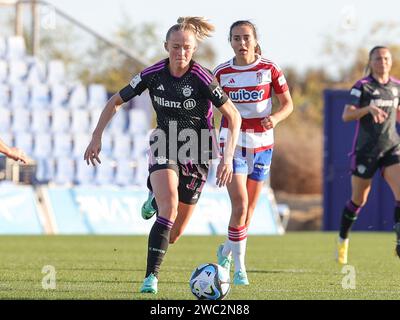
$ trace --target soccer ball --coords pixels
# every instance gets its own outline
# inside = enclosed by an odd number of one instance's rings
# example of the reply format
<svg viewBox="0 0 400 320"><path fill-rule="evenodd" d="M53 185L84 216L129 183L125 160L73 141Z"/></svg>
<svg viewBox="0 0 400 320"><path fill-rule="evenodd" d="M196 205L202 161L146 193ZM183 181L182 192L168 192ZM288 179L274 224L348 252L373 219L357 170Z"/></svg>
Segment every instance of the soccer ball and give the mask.
<svg viewBox="0 0 400 320"><path fill-rule="evenodd" d="M219 300L224 299L227 295L230 289L230 282L229 273L225 269L218 265L213 263L207 263L199 266L194 270L190 278L190 286L191 292L195 295L197 299L204 300Z"/></svg>

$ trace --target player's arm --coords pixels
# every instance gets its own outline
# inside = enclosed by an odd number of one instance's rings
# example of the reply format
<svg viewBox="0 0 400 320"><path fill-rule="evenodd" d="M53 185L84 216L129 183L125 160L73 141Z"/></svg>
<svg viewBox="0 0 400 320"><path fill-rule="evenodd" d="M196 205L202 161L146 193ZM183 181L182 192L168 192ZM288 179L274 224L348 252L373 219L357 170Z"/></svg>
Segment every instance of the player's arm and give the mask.
<svg viewBox="0 0 400 320"><path fill-rule="evenodd" d="M106 127L114 115L119 109L124 102L121 97L120 93L116 93L109 99L106 105L101 114L95 129L92 135L92 139L87 148L84 155L84 159L89 166L89 160L94 166L96 165L95 160L99 163L101 163L99 156L101 149L101 140L103 132Z"/></svg>
<svg viewBox="0 0 400 320"><path fill-rule="evenodd" d="M388 115L388 114L381 109L373 105L366 106L360 108L354 105L350 104L349 104L345 106L342 116L343 121L346 122L357 120L358 120L365 116L369 114L371 114L372 118L375 123L383 123L386 119Z"/></svg>
<svg viewBox="0 0 400 320"><path fill-rule="evenodd" d="M235 148L237 144L240 129L241 125L241 116L240 114L230 99L229 99L222 105L218 109L224 116L228 123L228 131L227 140L224 147L221 161L217 169L217 185L221 187L231 182L233 173L233 157Z"/></svg>
<svg viewBox="0 0 400 320"><path fill-rule="evenodd" d="M278 110L272 114L261 121L261 124L267 129L271 129L276 127L278 123L282 121L288 117L293 111L294 107L293 108L293 103L289 90L288 90L284 92L276 95L278 99L280 106Z"/></svg>
<svg viewBox="0 0 400 320"><path fill-rule="evenodd" d="M29 160L21 149L14 147L9 147L5 142L0 139L0 153L2 153L6 156L12 159L17 161L19 160L23 162L23 163L27 163L28 161Z"/></svg>

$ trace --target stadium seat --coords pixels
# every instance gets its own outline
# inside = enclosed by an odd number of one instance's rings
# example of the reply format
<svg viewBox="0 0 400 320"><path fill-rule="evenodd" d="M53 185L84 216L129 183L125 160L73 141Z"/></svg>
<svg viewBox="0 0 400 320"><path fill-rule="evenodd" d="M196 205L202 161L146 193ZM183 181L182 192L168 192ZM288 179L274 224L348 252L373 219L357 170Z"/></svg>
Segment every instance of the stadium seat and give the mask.
<svg viewBox="0 0 400 320"><path fill-rule="evenodd" d="M72 153L73 157L77 158L78 159L83 159L84 153L91 139L91 135L87 133L74 133L73 136L73 146Z"/></svg>
<svg viewBox="0 0 400 320"><path fill-rule="evenodd" d="M137 159L135 163L135 167L133 183L134 184L138 186L145 187L147 183L148 171L148 161L146 157L142 157L141 159Z"/></svg>
<svg viewBox="0 0 400 320"><path fill-rule="evenodd" d="M30 111L24 108L18 107L19 108L12 109L12 130L15 132L24 132L29 130L31 122L30 117Z"/></svg>
<svg viewBox="0 0 400 320"><path fill-rule="evenodd" d="M90 131L93 132L97 124L101 114L103 110L102 108L94 108L96 109L92 109L88 112L90 112Z"/></svg>
<svg viewBox="0 0 400 320"><path fill-rule="evenodd" d="M0 84L6 82L8 77L8 65L6 61L2 59L0 59Z"/></svg>
<svg viewBox="0 0 400 320"><path fill-rule="evenodd" d="M49 90L47 86L43 84L36 84L31 87L31 95L29 103L29 108L33 109L34 108L47 108L49 105L50 100L49 95Z"/></svg>
<svg viewBox="0 0 400 320"><path fill-rule="evenodd" d="M72 110L71 111L71 128L72 132L76 133L83 132L88 132L90 123L89 113L88 110L84 109L74 109Z"/></svg>
<svg viewBox="0 0 400 320"><path fill-rule="evenodd" d="M60 107L51 110L51 120L52 118L51 125L51 131L55 133L59 133L68 131L70 128L70 113L67 109Z"/></svg>
<svg viewBox="0 0 400 320"><path fill-rule="evenodd" d="M116 162L116 169L114 182L118 185L123 186L132 185L134 182L134 173L135 171L134 167L133 162L131 159L127 158L121 158L123 159L118 159Z"/></svg>
<svg viewBox="0 0 400 320"><path fill-rule="evenodd" d="M9 107L10 97L10 91L8 86L4 84L0 84L0 107Z"/></svg>
<svg viewBox="0 0 400 320"><path fill-rule="evenodd" d="M3 131L8 131L10 128L12 123L11 120L11 112L10 110L0 106L0 129L3 133ZM1 139L1 135L0 137Z"/></svg>
<svg viewBox="0 0 400 320"><path fill-rule="evenodd" d="M64 105L68 98L68 90L66 86L62 84L55 84L50 87L50 106L54 108L55 107L60 107Z"/></svg>
<svg viewBox="0 0 400 320"><path fill-rule="evenodd" d="M56 157L68 157L71 155L72 149L72 142L71 135L67 133L55 133L53 137L53 156Z"/></svg>
<svg viewBox="0 0 400 320"><path fill-rule="evenodd" d="M47 76L46 83L50 85L59 84L59 83L63 83L65 79L65 68L63 62L60 60L52 60L48 62L47 67Z"/></svg>
<svg viewBox="0 0 400 320"><path fill-rule="evenodd" d="M25 61L23 60L10 60L9 63L9 72L7 82L10 84L18 84L24 82L27 74L27 65Z"/></svg>
<svg viewBox="0 0 400 320"><path fill-rule="evenodd" d="M88 108L104 108L105 105L107 101L107 93L106 89L103 85L99 84L92 84L88 86Z"/></svg>
<svg viewBox="0 0 400 320"><path fill-rule="evenodd" d="M69 97L68 103L68 107L72 109L81 108L86 107L87 103L87 94L86 89L82 84L78 84L73 87Z"/></svg>
<svg viewBox="0 0 400 320"><path fill-rule="evenodd" d="M50 128L50 111L36 108L32 110L31 111L31 131L39 133L40 132L47 132Z"/></svg>
<svg viewBox="0 0 400 320"><path fill-rule="evenodd" d="M13 108L26 108L27 105L29 101L29 88L27 85L23 84L14 84L16 85L12 85L10 89L11 91L10 106Z"/></svg>
<svg viewBox="0 0 400 320"><path fill-rule="evenodd" d="M15 146L22 149L26 154L32 154L33 144L32 134L28 132L16 132L14 138L15 142Z"/></svg>
<svg viewBox="0 0 400 320"><path fill-rule="evenodd" d="M45 74L44 66L41 62L36 59L34 59L29 63L28 64L28 68L27 75L25 81L27 83L31 85L35 85L40 84L44 82Z"/></svg>
<svg viewBox="0 0 400 320"><path fill-rule="evenodd" d="M4 37L0 36L0 59L5 59L6 57L6 39Z"/></svg>
<svg viewBox="0 0 400 320"><path fill-rule="evenodd" d="M131 144L131 140L129 135L123 134L114 134L113 137L113 150L112 154L115 159L129 157L130 154L131 156L131 149L132 151Z"/></svg>
<svg viewBox="0 0 400 320"><path fill-rule="evenodd" d="M129 132L132 133L143 133L147 132L150 128L151 123L150 125L148 118L144 110L140 109L133 109L129 110Z"/></svg>
<svg viewBox="0 0 400 320"><path fill-rule="evenodd" d="M131 137L133 143L132 154L132 158L135 159L135 160L146 156L146 155L149 150L149 135L147 134L142 133L138 133L136 134L132 134Z"/></svg>
<svg viewBox="0 0 400 320"><path fill-rule="evenodd" d="M4 128L0 127L0 137L4 143L5 143L9 146L13 146L14 145L13 138L13 134L11 132L7 131L3 131L3 129ZM0 120L1 122L1 118Z"/></svg>
<svg viewBox="0 0 400 320"><path fill-rule="evenodd" d="M45 132L41 132L39 133L35 133L34 136L34 141L33 156L36 158L44 158L48 157L52 155L52 138L51 134Z"/></svg>
<svg viewBox="0 0 400 320"><path fill-rule="evenodd" d="M102 154L107 157L114 158L115 158L113 154L113 138L110 134L106 133L104 133L102 137L102 143L101 154Z"/></svg>
<svg viewBox="0 0 400 320"><path fill-rule="evenodd" d="M100 159L102 160L101 164L96 168L95 180L95 183L99 185L105 185L112 184L114 181L114 167L113 163L110 158L104 157Z"/></svg>
<svg viewBox="0 0 400 320"><path fill-rule="evenodd" d="M35 156L35 160L37 164L36 176L36 180L39 182L43 183L45 182L49 182L53 180L55 175L55 160L52 158L36 158Z"/></svg>
<svg viewBox="0 0 400 320"><path fill-rule="evenodd" d="M113 117L106 130L112 133L116 133L120 134L126 131L127 125L127 112L122 107Z"/></svg>
<svg viewBox="0 0 400 320"><path fill-rule="evenodd" d="M54 177L54 181L58 184L70 184L74 182L75 178L75 164L73 159L64 157L59 157L55 159L55 168L56 168Z"/></svg>
<svg viewBox="0 0 400 320"><path fill-rule="evenodd" d="M80 158L76 158L76 169L77 167L76 177L75 181L77 184L86 185L94 184L95 168L92 164L88 165L87 165L86 161L84 161L82 157L78 157Z"/></svg>
<svg viewBox="0 0 400 320"><path fill-rule="evenodd" d="M7 38L6 49L7 47L6 54L7 59L20 59L24 58L26 54L26 50L24 38L20 36L11 36Z"/></svg>

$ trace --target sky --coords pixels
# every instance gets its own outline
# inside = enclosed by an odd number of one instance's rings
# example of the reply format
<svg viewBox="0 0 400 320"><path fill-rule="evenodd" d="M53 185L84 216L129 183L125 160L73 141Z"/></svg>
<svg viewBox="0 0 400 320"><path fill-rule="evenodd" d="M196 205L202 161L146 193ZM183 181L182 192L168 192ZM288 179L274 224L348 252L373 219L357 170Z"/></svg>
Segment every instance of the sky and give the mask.
<svg viewBox="0 0 400 320"><path fill-rule="evenodd" d="M324 45L329 37L337 41L343 41L352 45L364 44L372 46L378 43L366 43L365 39L389 45L393 40L393 36L390 40L388 34L377 36L372 40L367 37L371 26L378 22L400 22L400 1L394 0L358 0L354 1L336 0L327 1L323 0L280 0L276 1L262 0L245 1L235 0L202 0L198 1L158 0L145 1L125 0L49 0L50 3L107 37L110 37L120 24L122 18L128 17L134 25L146 22L155 23L161 39L163 39L168 28L175 23L179 16L193 15L206 17L215 25L216 30L210 41L217 52L217 64L224 62L232 57L233 53L228 40L229 27L235 20L250 19L257 27L259 40L263 51L263 55L272 60L282 67L292 67L300 71L327 64L327 61L322 54Z"/></svg>

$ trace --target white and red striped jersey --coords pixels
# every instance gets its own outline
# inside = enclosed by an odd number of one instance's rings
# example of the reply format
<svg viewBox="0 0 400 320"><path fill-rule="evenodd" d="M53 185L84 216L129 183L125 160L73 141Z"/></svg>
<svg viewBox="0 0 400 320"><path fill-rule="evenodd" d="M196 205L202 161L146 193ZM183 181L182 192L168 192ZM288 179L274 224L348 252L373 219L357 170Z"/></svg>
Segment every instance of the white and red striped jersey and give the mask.
<svg viewBox="0 0 400 320"><path fill-rule="evenodd" d="M257 152L263 151L272 148L274 143L273 130L267 130L261 125L261 121L267 116L271 114L272 106L272 90L277 94L281 94L288 90L288 86L285 78L280 68L273 62L261 56L257 56L257 60L253 64L244 66L238 66L233 64L233 59L220 65L214 70L214 74L225 92L233 102L240 113L242 118L241 132L239 136L238 145L248 148L253 148ZM223 118L221 123L220 138L220 145L223 146L227 138L228 128L227 120Z"/></svg>

